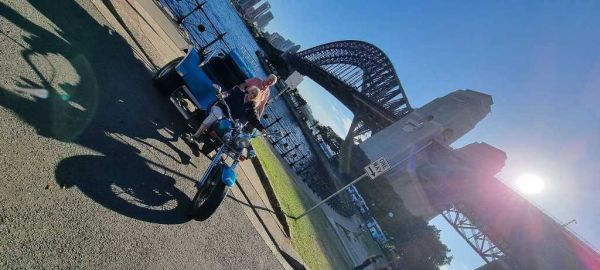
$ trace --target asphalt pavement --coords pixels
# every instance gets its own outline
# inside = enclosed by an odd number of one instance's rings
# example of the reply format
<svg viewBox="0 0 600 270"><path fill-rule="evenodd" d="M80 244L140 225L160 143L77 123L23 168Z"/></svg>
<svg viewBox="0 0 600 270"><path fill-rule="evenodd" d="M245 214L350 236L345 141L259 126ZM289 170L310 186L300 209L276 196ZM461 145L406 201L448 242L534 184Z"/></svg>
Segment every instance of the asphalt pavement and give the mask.
<svg viewBox="0 0 600 270"><path fill-rule="evenodd" d="M187 208L195 190L192 181L200 176L208 161L205 157L196 158L193 152L178 136L186 129L175 109L152 86L150 72L124 39L109 28L103 18L89 1L54 0L50 1L0 0L0 269L70 269L75 268L122 269L278 269L282 267L246 217L240 205L228 198L215 215L205 222L189 221Z"/></svg>

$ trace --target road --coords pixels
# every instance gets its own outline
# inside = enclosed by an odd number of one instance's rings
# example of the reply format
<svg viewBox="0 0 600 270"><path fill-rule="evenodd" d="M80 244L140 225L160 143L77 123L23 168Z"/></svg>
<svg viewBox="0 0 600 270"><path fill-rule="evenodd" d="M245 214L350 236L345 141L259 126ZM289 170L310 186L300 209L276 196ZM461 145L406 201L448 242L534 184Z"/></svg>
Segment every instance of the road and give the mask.
<svg viewBox="0 0 600 270"><path fill-rule="evenodd" d="M150 73L122 37L109 29L103 18L89 1L52 0L48 1L0 0L0 269L69 269L74 268L123 269L280 269L281 265L253 227L239 204L228 198L214 217L204 222L189 221L185 213L194 192L192 179L198 178L208 159L195 157L192 150L178 138L184 128L176 110L152 87ZM49 96L44 96L44 90L32 94L32 89L46 89Z"/></svg>

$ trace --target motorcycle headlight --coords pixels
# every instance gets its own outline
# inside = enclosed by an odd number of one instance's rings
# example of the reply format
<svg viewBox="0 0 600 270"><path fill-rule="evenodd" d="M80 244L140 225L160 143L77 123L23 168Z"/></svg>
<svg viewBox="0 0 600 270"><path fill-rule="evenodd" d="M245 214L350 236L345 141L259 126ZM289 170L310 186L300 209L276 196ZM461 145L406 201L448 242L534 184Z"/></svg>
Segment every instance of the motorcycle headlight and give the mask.
<svg viewBox="0 0 600 270"><path fill-rule="evenodd" d="M222 140L226 143L227 143L231 142L232 138L232 131L228 131L230 132L225 133L223 136Z"/></svg>
<svg viewBox="0 0 600 270"><path fill-rule="evenodd" d="M243 133L237 138L235 143L238 149L239 150L243 150L241 149L247 148L251 145L250 142L250 135Z"/></svg>

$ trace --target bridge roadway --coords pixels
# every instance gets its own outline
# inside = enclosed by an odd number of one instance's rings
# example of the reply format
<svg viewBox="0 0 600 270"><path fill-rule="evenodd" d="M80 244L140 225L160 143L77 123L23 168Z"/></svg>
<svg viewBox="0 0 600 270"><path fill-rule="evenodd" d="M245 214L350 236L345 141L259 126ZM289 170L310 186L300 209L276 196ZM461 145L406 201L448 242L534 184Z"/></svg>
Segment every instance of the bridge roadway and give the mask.
<svg viewBox="0 0 600 270"><path fill-rule="evenodd" d="M282 269L281 265L244 213L243 206L228 198L214 216L206 222L188 221L186 210L194 191L192 180L198 177L209 161L204 157L196 158L190 148L178 138L183 126L176 111L152 86L150 73L139 59L140 54L115 31L107 27L108 23L89 0L24 1L20 0L0 0L0 269ZM14 91L23 88L46 88L50 90L48 98L37 98ZM65 90L71 97L59 96L57 89Z"/></svg>

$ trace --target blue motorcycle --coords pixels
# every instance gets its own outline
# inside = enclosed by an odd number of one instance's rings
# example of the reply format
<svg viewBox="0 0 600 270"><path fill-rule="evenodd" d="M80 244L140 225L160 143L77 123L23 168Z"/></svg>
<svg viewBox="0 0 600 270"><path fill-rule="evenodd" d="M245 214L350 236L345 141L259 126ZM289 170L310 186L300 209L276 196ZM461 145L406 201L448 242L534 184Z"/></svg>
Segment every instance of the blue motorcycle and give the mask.
<svg viewBox="0 0 600 270"><path fill-rule="evenodd" d="M242 83L246 79L254 76L250 70L248 63L244 62L239 52L221 53L214 57L210 56L206 57L192 47L185 57L178 58L168 63L155 74L154 79L155 86L164 93L181 114L192 131L196 130L207 115L211 107L220 102L228 111L227 117L218 120L208 128L207 133L203 140L202 153L206 154L216 151L209 166L196 184L197 190L191 205L191 217L197 220L205 220L213 214L226 196L229 190L236 182L237 178L234 170L238 164L248 158L252 158L256 155L249 140L260 135L254 133L250 134L239 120L230 118L231 112L225 100L226 94L221 91L221 87L230 89Z"/></svg>
<svg viewBox="0 0 600 270"><path fill-rule="evenodd" d="M236 183L237 177L234 170L240 162L248 158L254 158L256 155L252 147L250 140L257 136L254 134L249 134L240 122L231 118L223 118L218 120L208 129L209 139L214 141L220 145L214 156L212 161L202 176L196 184L197 190L192 202L191 215L195 220L205 220L213 214L226 196L229 189ZM229 110L228 106L224 99L225 95L217 87L217 102L222 104ZM232 160L231 164L226 164L228 159Z"/></svg>

